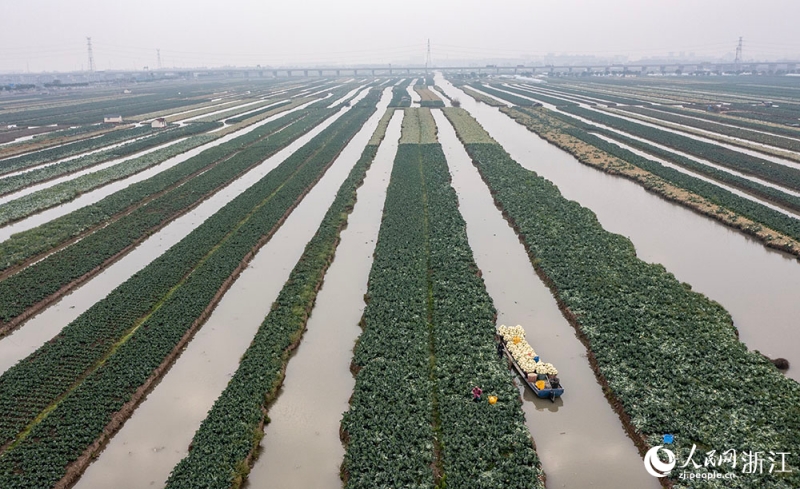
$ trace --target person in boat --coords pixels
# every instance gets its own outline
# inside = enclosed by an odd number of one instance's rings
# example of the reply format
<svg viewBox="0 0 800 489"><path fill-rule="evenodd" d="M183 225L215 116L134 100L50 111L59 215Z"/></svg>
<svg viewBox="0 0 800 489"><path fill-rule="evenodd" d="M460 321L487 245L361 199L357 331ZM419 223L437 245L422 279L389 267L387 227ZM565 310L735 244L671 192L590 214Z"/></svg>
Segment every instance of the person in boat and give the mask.
<svg viewBox="0 0 800 489"><path fill-rule="evenodd" d="M472 389L473 401L477 402L481 400L482 394L482 390L480 387L476 386Z"/></svg>

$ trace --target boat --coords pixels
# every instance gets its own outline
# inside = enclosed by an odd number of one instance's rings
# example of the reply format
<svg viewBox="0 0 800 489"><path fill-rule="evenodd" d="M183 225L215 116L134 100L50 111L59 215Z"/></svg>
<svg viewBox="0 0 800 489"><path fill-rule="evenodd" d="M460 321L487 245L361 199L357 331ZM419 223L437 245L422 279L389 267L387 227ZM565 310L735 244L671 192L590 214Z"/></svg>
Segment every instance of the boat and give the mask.
<svg viewBox="0 0 800 489"><path fill-rule="evenodd" d="M534 372L526 372L518 363L514 358L508 348L507 344L502 335L498 332L495 337L502 348L503 353L512 365L514 369L519 375L524 383L531 389L536 396L543 399L548 398L553 402L564 394L564 388L556 375L538 374ZM538 381L544 381L544 386L540 388L536 385ZM540 357L536 356L533 360L538 361Z"/></svg>

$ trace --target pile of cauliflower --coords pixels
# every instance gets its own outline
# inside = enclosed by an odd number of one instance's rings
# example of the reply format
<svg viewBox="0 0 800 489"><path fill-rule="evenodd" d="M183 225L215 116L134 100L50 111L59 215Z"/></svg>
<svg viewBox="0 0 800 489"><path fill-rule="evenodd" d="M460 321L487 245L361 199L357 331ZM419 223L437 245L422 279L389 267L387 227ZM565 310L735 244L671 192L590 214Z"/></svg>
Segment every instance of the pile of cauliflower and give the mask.
<svg viewBox="0 0 800 489"><path fill-rule="evenodd" d="M514 326L508 326L502 325L498 327L498 333L503 339L509 352L517 363L525 372L530 373L553 375L557 375L558 371L552 364L534 360L537 355L533 348L529 345L525 338L525 331L520 325Z"/></svg>

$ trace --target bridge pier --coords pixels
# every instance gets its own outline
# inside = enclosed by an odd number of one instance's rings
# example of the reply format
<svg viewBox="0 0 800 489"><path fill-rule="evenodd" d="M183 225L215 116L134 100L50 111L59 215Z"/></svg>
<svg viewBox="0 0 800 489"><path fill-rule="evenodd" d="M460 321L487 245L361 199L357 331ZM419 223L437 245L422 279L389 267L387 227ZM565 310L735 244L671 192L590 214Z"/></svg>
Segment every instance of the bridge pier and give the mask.
<svg viewBox="0 0 800 489"><path fill-rule="evenodd" d="M335 69L336 76L339 77L340 75L340 71L338 68L336 71Z"/></svg>
<svg viewBox="0 0 800 489"><path fill-rule="evenodd" d="M320 78L321 77L323 76L323 70L318 70L318 74Z"/></svg>

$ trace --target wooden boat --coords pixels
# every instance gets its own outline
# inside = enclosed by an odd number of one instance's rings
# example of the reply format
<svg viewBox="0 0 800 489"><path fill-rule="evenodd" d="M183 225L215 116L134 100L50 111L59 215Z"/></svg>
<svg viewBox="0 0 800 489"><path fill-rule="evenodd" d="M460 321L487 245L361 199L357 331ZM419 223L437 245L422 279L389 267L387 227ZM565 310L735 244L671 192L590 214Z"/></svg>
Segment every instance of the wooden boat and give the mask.
<svg viewBox="0 0 800 489"><path fill-rule="evenodd" d="M513 366L514 370L519 374L523 381L534 393L538 398L548 398L553 402L564 393L564 389L557 377L553 376L544 376L545 387L539 390L535 382L528 381L528 372L526 372L520 367L507 348L502 336L496 334L496 339L502 347L503 352Z"/></svg>

